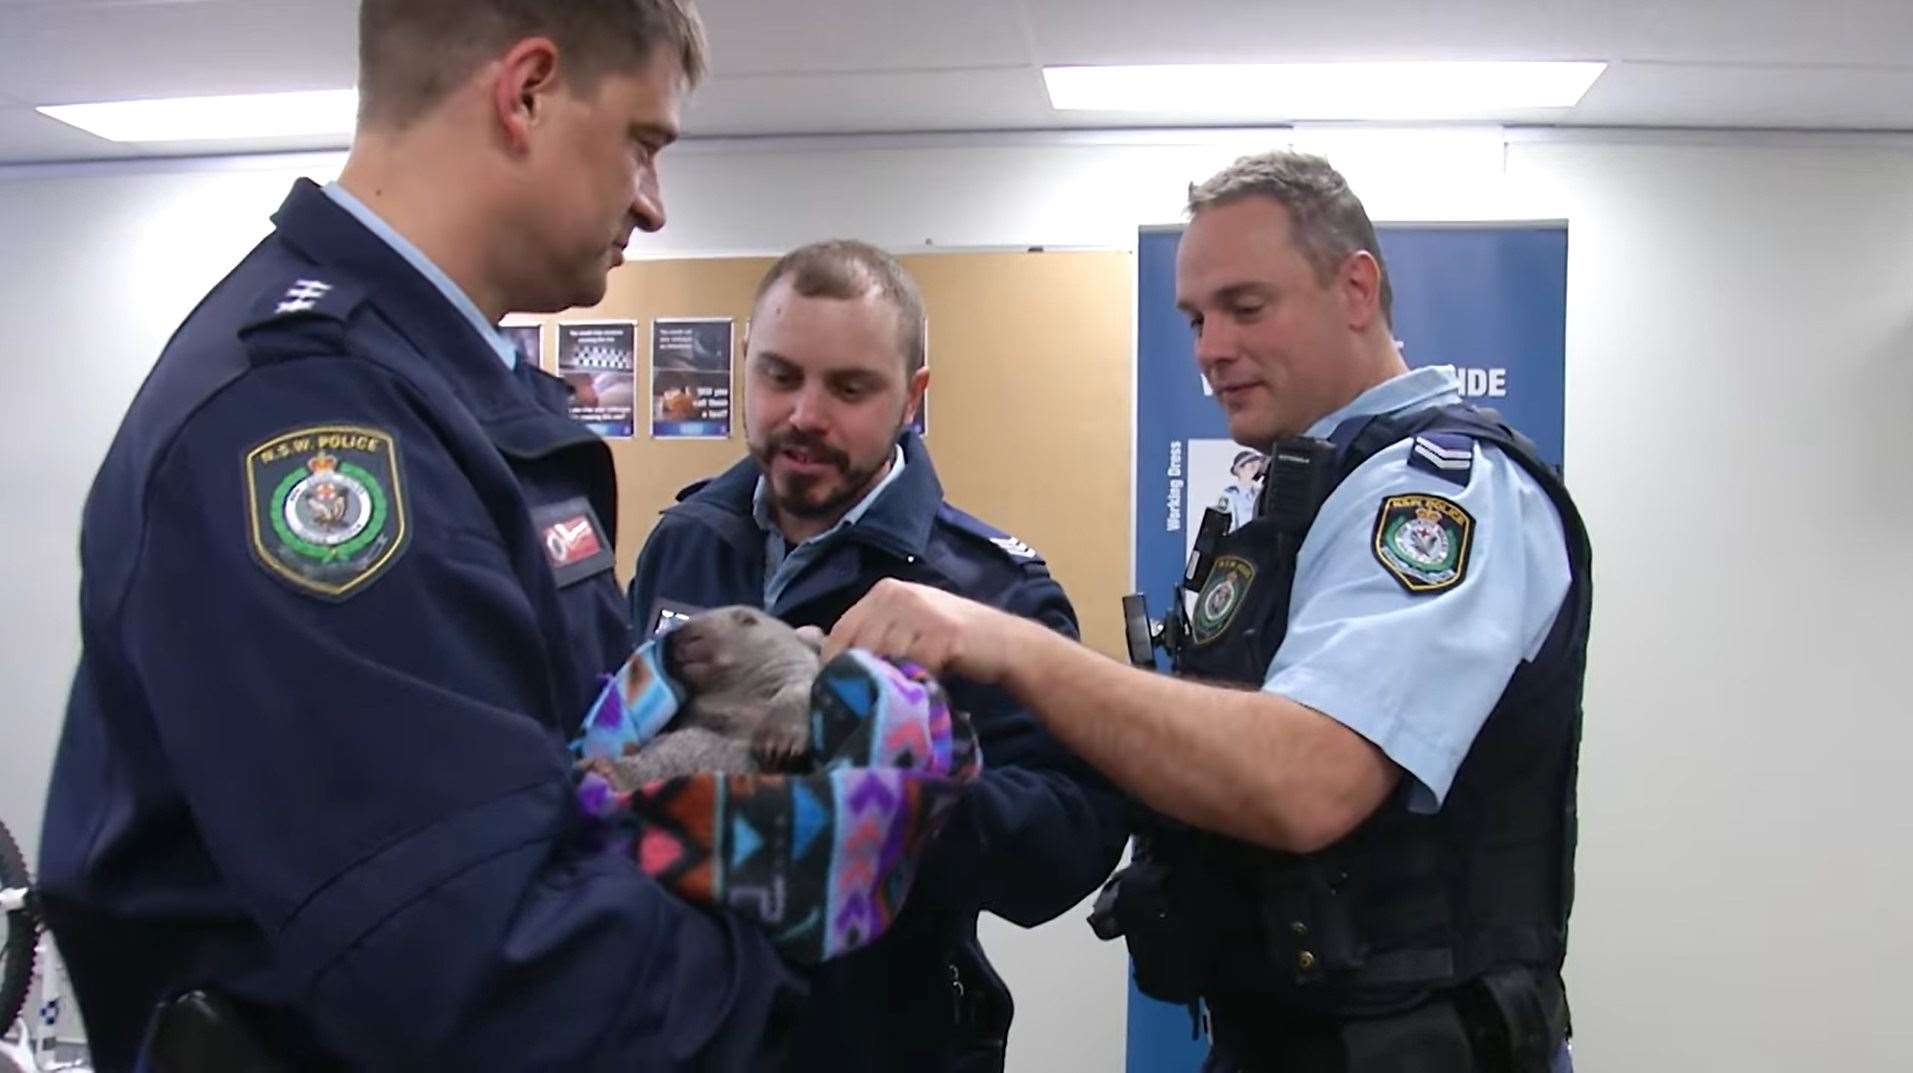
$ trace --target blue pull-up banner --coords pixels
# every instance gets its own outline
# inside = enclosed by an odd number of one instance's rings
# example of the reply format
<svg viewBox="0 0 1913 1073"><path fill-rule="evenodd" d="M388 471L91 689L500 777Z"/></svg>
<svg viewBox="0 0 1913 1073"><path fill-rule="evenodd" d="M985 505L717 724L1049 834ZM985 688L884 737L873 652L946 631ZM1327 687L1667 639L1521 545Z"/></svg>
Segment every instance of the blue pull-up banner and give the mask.
<svg viewBox="0 0 1913 1073"><path fill-rule="evenodd" d="M1567 228L1558 222L1380 226L1377 232L1394 291L1393 326L1411 368L1440 363L1456 367L1467 401L1493 409L1535 442L1546 461L1562 466ZM1175 253L1181 227L1144 229L1138 245L1138 355L1136 369L1135 579L1155 615L1168 608L1204 509L1241 497L1233 465L1244 449L1229 440L1224 419L1195 365L1191 329L1175 306ZM1189 1011L1144 997L1130 984L1127 1062L1128 1073L1191 1073L1201 1067L1208 1041L1193 1037Z"/></svg>

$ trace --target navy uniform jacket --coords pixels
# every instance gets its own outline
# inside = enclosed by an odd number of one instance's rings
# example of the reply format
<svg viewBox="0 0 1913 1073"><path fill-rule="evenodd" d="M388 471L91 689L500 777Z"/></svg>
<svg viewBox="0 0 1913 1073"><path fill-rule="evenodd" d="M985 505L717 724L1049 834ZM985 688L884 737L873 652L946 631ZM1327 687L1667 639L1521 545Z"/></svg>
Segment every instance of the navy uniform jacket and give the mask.
<svg viewBox="0 0 1913 1073"><path fill-rule="evenodd" d="M1068 909L1097 886L1113 868L1128 834L1124 801L1097 776L1072 758L1003 692L958 679L946 682L955 705L971 714L983 748L985 774L965 796L932 850L892 931L868 949L827 964L815 976L794 1053L795 1070L938 1070L968 1053L985 1068L1009 1023L1008 993L983 956L975 934L976 914L986 909L1023 926L1034 926ZM929 584L1038 621L1074 638L1075 612L1041 559L1026 546L945 503L930 457L915 433L902 438L906 466L894 484L766 609L793 625L813 624L827 629L880 579L890 577ZM751 514L759 468L748 458L711 481L688 489L665 511L641 554L631 590L634 618L640 633L654 631L671 614L736 603L764 606L765 536Z"/></svg>
<svg viewBox="0 0 1913 1073"><path fill-rule="evenodd" d="M615 493L607 448L565 415L562 382L526 366L513 373L430 283L310 182L299 182L274 218L278 228L208 295L173 337L130 409L96 480L83 517L82 654L49 792L40 884L102 1071L129 1068L156 1000L209 983L251 1007L279 1051L362 1069L761 1069L756 1052L794 985L761 932L678 902L621 857L581 836L563 739L631 644L624 605L608 566Z"/></svg>

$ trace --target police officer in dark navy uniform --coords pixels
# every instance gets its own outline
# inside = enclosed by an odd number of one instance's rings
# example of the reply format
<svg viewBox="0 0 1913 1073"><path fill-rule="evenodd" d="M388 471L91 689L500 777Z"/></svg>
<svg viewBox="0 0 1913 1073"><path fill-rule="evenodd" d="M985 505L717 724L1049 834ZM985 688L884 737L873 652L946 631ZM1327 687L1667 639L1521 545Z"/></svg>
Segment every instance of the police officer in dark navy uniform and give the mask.
<svg viewBox="0 0 1913 1073"><path fill-rule="evenodd" d="M631 594L639 631L654 631L702 608L738 603L762 607L793 624L829 627L880 578L900 578L964 594L1064 637L1076 637L1075 612L1041 558L1029 546L947 504L923 440L906 428L927 386L922 307L915 285L892 257L862 242L836 241L805 246L781 259L761 282L746 347L746 428L752 458L685 492L664 514L641 554ZM868 949L823 966L798 1022L791 1068L804 1071L1001 1070L1010 1012L1010 993L984 957L976 937L976 914L985 909L1027 927L1049 920L1093 891L1115 865L1127 836L1126 807L1100 778L1064 753L1015 702L997 690L958 678L946 681L955 704L972 715L986 766L934 846L892 932Z"/></svg>
<svg viewBox="0 0 1913 1073"><path fill-rule="evenodd" d="M549 5L364 0L361 12L362 124L339 183L295 185L267 237L179 327L133 404L94 484L83 520L82 653L46 809L40 887L102 1070L222 1068L756 1070L773 1066L781 1011L802 993L757 929L676 901L619 854L584 837L563 744L633 640L611 565L616 486L606 446L568 418L563 383L522 361L492 326L509 310L548 311L598 302L630 231L663 226L655 157L676 135L682 101L705 67L702 31L686 0Z"/></svg>
<svg viewBox="0 0 1913 1073"><path fill-rule="evenodd" d="M1319 157L1281 153L1245 158L1191 191L1191 221L1178 252L1177 296L1194 329L1196 357L1239 444L1271 453L1256 519L1232 533L1219 515L1192 560L1193 608L1169 617L1179 677L1126 668L1009 617L934 589L885 582L840 620L826 651L854 644L1004 687L1066 744L1156 811L1131 865L1107 887L1092 921L1103 936L1125 935L1142 990L1208 1013L1212 1072L1464 1073L1568 1069L1568 1010L1560 979L1572 891L1576 768L1590 593L1588 536L1558 476L1491 413L1464 405L1451 369L1407 370L1389 328L1389 287L1370 220L1340 175Z"/></svg>

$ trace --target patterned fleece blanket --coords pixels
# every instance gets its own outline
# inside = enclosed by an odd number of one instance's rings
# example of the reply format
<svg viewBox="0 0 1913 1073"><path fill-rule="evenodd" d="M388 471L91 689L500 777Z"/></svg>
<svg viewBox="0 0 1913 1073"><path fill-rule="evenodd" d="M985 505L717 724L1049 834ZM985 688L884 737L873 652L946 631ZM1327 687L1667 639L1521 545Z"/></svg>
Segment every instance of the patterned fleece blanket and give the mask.
<svg viewBox="0 0 1913 1073"><path fill-rule="evenodd" d="M967 716L953 710L941 686L923 669L850 649L823 666L811 691L811 755L823 758L814 772L805 775L703 773L651 783L622 794L597 773L581 771L576 790L581 809L623 845L640 868L686 900L730 910L762 924L787 959L813 964L863 947L885 933L904 903L924 852L963 789L981 773L982 756ZM651 641L612 678L588 715L572 748L581 759L617 755L663 730L685 697L684 689L666 675L656 641Z"/></svg>

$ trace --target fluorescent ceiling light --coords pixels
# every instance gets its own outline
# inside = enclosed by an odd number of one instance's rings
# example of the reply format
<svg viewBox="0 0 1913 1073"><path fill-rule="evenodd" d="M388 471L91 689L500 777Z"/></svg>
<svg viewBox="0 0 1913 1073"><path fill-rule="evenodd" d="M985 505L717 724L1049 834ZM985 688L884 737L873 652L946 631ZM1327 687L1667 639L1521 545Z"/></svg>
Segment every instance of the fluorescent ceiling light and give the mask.
<svg viewBox="0 0 1913 1073"><path fill-rule="evenodd" d="M1044 68L1045 79L1054 109L1215 114L1289 120L1439 119L1491 116L1516 110L1569 108L1576 104L1607 65L1599 62L1522 62L1367 62L1246 65L1157 65Z"/></svg>
<svg viewBox="0 0 1913 1073"><path fill-rule="evenodd" d="M140 143L334 135L351 135L358 107L356 90L338 90L139 100L37 107L38 112L112 141Z"/></svg>

